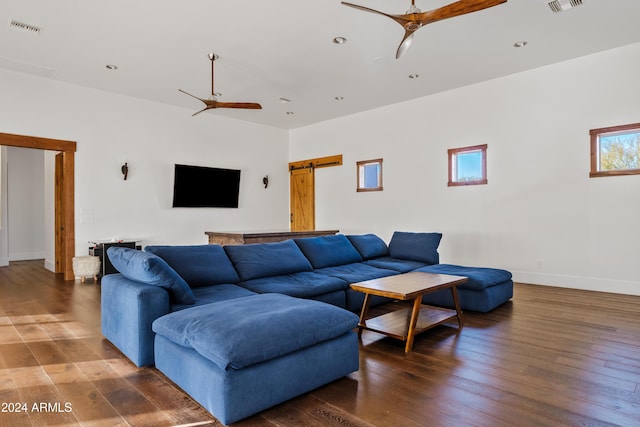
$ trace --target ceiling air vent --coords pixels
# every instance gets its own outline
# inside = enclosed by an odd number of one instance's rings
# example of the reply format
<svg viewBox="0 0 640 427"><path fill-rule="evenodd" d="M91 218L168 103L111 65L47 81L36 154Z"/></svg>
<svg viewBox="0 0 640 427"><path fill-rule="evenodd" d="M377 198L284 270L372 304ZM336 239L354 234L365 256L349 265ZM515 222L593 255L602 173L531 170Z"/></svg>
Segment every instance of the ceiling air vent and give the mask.
<svg viewBox="0 0 640 427"><path fill-rule="evenodd" d="M551 9L554 13L558 13L574 7L582 5L582 0L553 0L547 3Z"/></svg>
<svg viewBox="0 0 640 427"><path fill-rule="evenodd" d="M41 28L21 22L13 20L11 20L8 26L12 29L26 33L34 35L38 35L41 31Z"/></svg>

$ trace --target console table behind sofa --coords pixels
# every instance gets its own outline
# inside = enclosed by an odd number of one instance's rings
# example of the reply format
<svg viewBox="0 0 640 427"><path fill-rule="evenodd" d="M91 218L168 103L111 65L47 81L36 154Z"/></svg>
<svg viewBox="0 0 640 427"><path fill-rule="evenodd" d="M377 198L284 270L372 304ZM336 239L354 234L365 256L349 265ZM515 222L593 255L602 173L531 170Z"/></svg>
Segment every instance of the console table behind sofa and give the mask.
<svg viewBox="0 0 640 427"><path fill-rule="evenodd" d="M231 245L277 242L289 239L308 237L313 237L331 235L335 235L340 230L313 230L309 231L288 231L254 232L214 232L208 231L204 233L208 236L208 244Z"/></svg>

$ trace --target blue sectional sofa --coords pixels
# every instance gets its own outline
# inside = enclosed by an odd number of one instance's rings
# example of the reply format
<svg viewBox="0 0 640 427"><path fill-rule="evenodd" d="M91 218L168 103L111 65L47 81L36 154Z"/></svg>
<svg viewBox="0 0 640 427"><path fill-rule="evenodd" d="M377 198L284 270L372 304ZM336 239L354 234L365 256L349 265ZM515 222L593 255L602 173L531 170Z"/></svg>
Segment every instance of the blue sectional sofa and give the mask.
<svg viewBox="0 0 640 427"><path fill-rule="evenodd" d="M233 422L344 376L358 369L358 340L355 331L364 295L350 289L350 283L404 273L415 270L468 276L470 281L457 287L462 310L486 312L511 299L513 290L511 274L504 270L439 264L438 246L442 237L440 233L395 232L389 244L373 234L312 237L272 243L232 246L205 245L187 246L147 246L144 252L116 246L108 250L108 257L119 272L102 278L102 334L138 366L154 365L224 423ZM448 291L425 295L425 303L453 307ZM371 305L389 302L386 298L376 297Z"/></svg>

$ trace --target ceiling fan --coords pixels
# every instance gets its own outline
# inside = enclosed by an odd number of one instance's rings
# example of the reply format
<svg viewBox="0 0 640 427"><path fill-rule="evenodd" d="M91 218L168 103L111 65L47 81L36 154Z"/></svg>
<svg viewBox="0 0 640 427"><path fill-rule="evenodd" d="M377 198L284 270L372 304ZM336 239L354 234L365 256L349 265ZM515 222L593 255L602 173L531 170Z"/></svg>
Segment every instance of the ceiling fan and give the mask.
<svg viewBox="0 0 640 427"><path fill-rule="evenodd" d="M179 91L199 100L205 104L205 108L194 113L193 116L210 109L225 108L248 109L263 109L259 103L235 102L221 102L216 99L220 95L214 92L214 61L220 57L212 52L208 55L211 62L211 96L207 99L200 98L181 89Z"/></svg>
<svg viewBox="0 0 640 427"><path fill-rule="evenodd" d="M389 14L362 6L342 1L341 4L357 9L382 15L392 19L403 27L405 31L404 36L396 52L396 58L400 58L408 49L411 45L414 33L423 26L434 22L478 11L504 3L508 0L461 0L427 12L423 12L415 6L415 0L411 0L411 5L405 14Z"/></svg>

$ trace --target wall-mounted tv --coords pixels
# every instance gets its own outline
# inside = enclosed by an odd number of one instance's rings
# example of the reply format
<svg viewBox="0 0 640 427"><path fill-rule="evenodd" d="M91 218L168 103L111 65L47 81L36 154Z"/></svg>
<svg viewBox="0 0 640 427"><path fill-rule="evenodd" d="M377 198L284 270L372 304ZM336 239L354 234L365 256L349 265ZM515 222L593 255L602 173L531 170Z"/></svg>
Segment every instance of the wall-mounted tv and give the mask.
<svg viewBox="0 0 640 427"><path fill-rule="evenodd" d="M175 164L173 203L173 207L207 207L230 208L238 208L240 177L240 170Z"/></svg>

